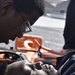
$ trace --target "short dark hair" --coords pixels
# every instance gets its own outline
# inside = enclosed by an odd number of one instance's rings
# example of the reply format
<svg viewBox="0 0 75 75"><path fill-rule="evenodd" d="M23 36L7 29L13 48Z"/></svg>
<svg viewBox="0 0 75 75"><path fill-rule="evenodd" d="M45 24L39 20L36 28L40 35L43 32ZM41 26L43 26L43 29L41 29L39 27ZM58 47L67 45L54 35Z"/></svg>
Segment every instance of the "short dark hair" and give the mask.
<svg viewBox="0 0 75 75"><path fill-rule="evenodd" d="M24 13L30 14L35 10L37 10L40 14L40 16L44 14L44 0L11 0L13 1L15 5L15 9L16 11L21 13L22 12L26 12Z"/></svg>

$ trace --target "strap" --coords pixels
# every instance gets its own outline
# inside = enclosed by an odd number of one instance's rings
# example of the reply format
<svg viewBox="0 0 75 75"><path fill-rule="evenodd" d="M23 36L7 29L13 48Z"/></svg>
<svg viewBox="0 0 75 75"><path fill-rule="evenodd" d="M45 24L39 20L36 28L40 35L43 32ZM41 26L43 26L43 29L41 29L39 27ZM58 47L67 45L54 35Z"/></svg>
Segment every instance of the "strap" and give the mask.
<svg viewBox="0 0 75 75"><path fill-rule="evenodd" d="M42 55L41 51L39 50L43 47L39 46L39 48L37 52L37 55L41 57Z"/></svg>
<svg viewBox="0 0 75 75"><path fill-rule="evenodd" d="M49 59L45 58L44 60L44 64L52 64L52 59Z"/></svg>

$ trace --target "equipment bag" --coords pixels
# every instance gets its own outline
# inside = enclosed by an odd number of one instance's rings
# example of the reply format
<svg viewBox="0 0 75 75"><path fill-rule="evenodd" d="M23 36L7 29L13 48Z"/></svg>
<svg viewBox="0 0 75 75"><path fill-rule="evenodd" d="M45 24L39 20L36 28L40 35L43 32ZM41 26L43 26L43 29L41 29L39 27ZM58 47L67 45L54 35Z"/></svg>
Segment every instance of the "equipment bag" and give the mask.
<svg viewBox="0 0 75 75"><path fill-rule="evenodd" d="M67 54L62 57L59 57L57 60L57 61L61 59L61 62L58 62L56 68L58 71L56 75L75 75L75 51L74 50L67 53ZM58 64L59 64L59 65L58 66Z"/></svg>

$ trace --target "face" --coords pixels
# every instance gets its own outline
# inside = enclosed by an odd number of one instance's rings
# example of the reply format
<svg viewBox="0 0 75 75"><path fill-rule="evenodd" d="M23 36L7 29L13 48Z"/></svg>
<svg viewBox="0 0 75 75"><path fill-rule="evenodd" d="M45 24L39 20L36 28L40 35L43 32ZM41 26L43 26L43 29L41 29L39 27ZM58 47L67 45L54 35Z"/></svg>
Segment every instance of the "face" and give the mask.
<svg viewBox="0 0 75 75"><path fill-rule="evenodd" d="M13 8L12 10L12 6L11 8L10 6L8 10L4 9L1 9L0 12L0 42L8 43L8 41L9 39L14 40L16 36L17 37L21 37L23 34L22 29L23 27L21 26L24 26L25 22L29 21L28 24L30 22L31 25L35 23L34 22L39 18L39 13L35 10L32 14L28 15L28 14L21 12L23 13L20 13L16 12Z"/></svg>

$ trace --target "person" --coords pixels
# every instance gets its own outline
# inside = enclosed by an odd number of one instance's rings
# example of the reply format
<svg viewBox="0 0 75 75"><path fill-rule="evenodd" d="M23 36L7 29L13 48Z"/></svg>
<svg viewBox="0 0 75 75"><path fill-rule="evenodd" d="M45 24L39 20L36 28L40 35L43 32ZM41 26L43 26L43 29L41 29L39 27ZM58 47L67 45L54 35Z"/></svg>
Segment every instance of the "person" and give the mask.
<svg viewBox="0 0 75 75"><path fill-rule="evenodd" d="M67 49L67 51L72 50L74 50L75 48L75 32L74 34L75 28L75 24L74 26L75 22L75 13L74 8L75 4L75 0L70 0L70 2L67 9L66 21L64 30L64 34L63 34L65 42L63 49Z"/></svg>
<svg viewBox="0 0 75 75"><path fill-rule="evenodd" d="M44 14L44 0L0 0L0 36L1 34L0 39L0 43L4 43L8 44L9 43L9 39L11 40L15 40L16 37L22 37L23 34L27 32L31 31L31 26L36 22L38 18ZM14 61L14 64L8 66L12 66L11 67L7 69L11 70L10 72L13 71L11 74L9 72L8 70L6 74L5 72L5 75L27 75L29 75L25 73L30 73L28 69L27 71L29 72L26 72L25 65L26 67L25 61L20 61L20 64L17 63L19 63L19 60L16 64ZM2 72L1 66L0 69ZM3 75L4 75L4 73L3 71ZM18 70L18 74L17 72ZM18 64L18 67L17 65ZM20 65L22 66L19 66ZM14 70L13 69L14 67Z"/></svg>
<svg viewBox="0 0 75 75"><path fill-rule="evenodd" d="M26 32L26 28L29 28L25 26L28 25L30 30L30 26L32 26L39 17L44 14L44 3L43 3L43 0L0 0L0 34L1 36L0 36L0 42L2 43L3 42L7 44L9 43L9 38L10 40L14 40L15 39L15 37L21 37L25 31ZM27 22L29 23L27 24ZM23 27L26 27L26 28ZM22 30L25 29L25 30ZM30 25L29 24L30 23Z"/></svg>

